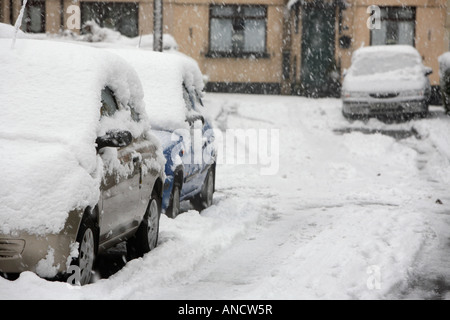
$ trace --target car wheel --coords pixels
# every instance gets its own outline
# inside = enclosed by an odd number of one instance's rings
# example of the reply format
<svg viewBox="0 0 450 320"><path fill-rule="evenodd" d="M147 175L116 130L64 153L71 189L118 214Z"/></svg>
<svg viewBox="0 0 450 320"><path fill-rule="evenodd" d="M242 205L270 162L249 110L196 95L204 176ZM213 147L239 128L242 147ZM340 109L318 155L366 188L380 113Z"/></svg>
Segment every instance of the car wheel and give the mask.
<svg viewBox="0 0 450 320"><path fill-rule="evenodd" d="M202 190L195 198L191 200L191 203L197 211L201 211L211 206L213 202L214 186L214 174L212 169L210 169L205 179L205 182L203 186Z"/></svg>
<svg viewBox="0 0 450 320"><path fill-rule="evenodd" d="M136 258L141 257L155 248L156 248L158 242L159 230L160 215L161 201L158 196L152 194L152 198L148 206L147 210L141 223L134 237L133 237L127 241L127 252L129 260Z"/></svg>
<svg viewBox="0 0 450 320"><path fill-rule="evenodd" d="M180 199L180 186L176 183L173 188L171 199L171 203L166 211L166 215L170 218L174 219L175 218L179 215L181 210Z"/></svg>
<svg viewBox="0 0 450 320"><path fill-rule="evenodd" d="M342 110L342 114L345 119L350 122L353 122L354 121L354 117L350 114L346 113L343 111Z"/></svg>
<svg viewBox="0 0 450 320"><path fill-rule="evenodd" d="M78 257L74 259L71 265L78 267L79 271L78 275L79 279L75 278L74 281L79 285L86 285L90 283L92 278L95 259L97 252L97 246L98 242L97 238L98 234L98 225L93 217L90 214L83 217L77 237L77 241L79 245L78 251L79 251Z"/></svg>

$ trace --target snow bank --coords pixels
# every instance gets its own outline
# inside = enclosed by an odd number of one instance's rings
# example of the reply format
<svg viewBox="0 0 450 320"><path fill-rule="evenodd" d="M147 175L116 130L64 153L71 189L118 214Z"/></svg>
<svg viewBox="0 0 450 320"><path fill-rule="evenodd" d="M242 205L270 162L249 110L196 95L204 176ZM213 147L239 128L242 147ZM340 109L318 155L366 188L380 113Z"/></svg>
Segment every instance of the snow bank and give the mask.
<svg viewBox="0 0 450 320"><path fill-rule="evenodd" d="M100 123L101 91L106 85L116 92L116 97L122 106L132 105L143 117L139 125L125 121L118 115L115 123L137 135L149 129L144 107L142 86L136 73L119 57L101 50L57 42L32 40L18 40L14 50L10 50L10 39L0 39L0 137L0 166L2 170L0 189L0 233L8 233L19 229L38 234L59 232L63 227L69 211L75 209L97 204L99 196L99 187L102 174L102 160L96 153L95 139L108 129ZM125 107L122 112L131 112Z"/></svg>
<svg viewBox="0 0 450 320"><path fill-rule="evenodd" d="M92 46L104 48L105 47L113 48L130 47L139 48L152 51L153 49L153 34L146 34L131 38L123 35L119 32L112 29L100 27L99 25L92 21L86 23L83 27L87 33L81 35L68 30L56 34L34 33L26 33L20 30L17 37L19 38L41 40L48 40L70 42L88 43ZM171 52L178 51L178 44L172 35L168 34L163 34L163 51ZM0 38L10 39L12 40L14 32L14 27L8 24L0 23Z"/></svg>
<svg viewBox="0 0 450 320"><path fill-rule="evenodd" d="M426 70L422 63L422 58L416 49L410 46L404 45L393 45L389 46L376 46L360 48L353 53L351 66L345 77L343 85L343 90L356 91L396 91L419 90L425 88L427 79L424 74Z"/></svg>
<svg viewBox="0 0 450 320"><path fill-rule="evenodd" d="M132 38L124 36L119 32L108 28L101 27L93 21L91 21L86 23L82 28L89 32L78 37L77 40L98 43L101 47L103 42L105 47L111 47L111 44L115 44L119 47L124 46L140 47L138 48L153 50L153 34L148 34ZM178 50L178 45L173 37L169 34L163 34L163 51L174 51Z"/></svg>
<svg viewBox="0 0 450 320"><path fill-rule="evenodd" d="M152 52L135 49L109 49L114 53L119 55L126 59L137 71L144 87L146 108L152 128L164 130L188 129L188 125L186 121L187 110L183 96L183 81L187 88L195 92L201 97L204 84L202 74L196 61L180 53L169 54Z"/></svg>
<svg viewBox="0 0 450 320"><path fill-rule="evenodd" d="M14 26L8 24L0 23L0 38L8 38L12 40L14 36L15 30ZM26 35L23 31L19 30L18 29L17 38L25 38L26 36Z"/></svg>

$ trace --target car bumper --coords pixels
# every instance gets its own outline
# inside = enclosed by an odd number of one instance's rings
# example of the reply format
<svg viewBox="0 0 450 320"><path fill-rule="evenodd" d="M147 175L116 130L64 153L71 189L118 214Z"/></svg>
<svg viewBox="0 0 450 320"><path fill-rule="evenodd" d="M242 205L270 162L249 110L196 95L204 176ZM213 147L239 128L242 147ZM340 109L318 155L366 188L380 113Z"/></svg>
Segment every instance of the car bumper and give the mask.
<svg viewBox="0 0 450 320"><path fill-rule="evenodd" d="M26 271L34 272L40 276L46 278L55 276L66 271L72 261L79 224L81 220L81 214L71 213L63 230L57 234L36 235L25 232L18 232L13 235L8 235L0 234L0 273L20 273Z"/></svg>
<svg viewBox="0 0 450 320"><path fill-rule="evenodd" d="M343 110L344 114L359 116L379 116L390 115L413 114L423 113L428 111L428 105L425 99L418 99L416 100L385 101L367 101L347 100L343 100Z"/></svg>

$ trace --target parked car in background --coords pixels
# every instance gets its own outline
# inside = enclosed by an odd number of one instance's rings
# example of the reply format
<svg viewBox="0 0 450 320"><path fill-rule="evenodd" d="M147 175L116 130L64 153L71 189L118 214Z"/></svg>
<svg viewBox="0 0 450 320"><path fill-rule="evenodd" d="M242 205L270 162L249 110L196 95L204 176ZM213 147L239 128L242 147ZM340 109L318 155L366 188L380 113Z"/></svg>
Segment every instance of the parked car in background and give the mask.
<svg viewBox="0 0 450 320"><path fill-rule="evenodd" d="M152 136L144 106L142 86L136 72L122 58L103 50L59 42L19 39L11 50L11 39L0 39L0 73L9 78L0 85L0 166L2 170L0 177L0 274L20 273L24 271L32 271L45 278L73 277L73 281L82 284L90 282L96 254L126 240L129 255L140 256L157 246L165 160L156 137Z"/></svg>
<svg viewBox="0 0 450 320"><path fill-rule="evenodd" d="M444 106L446 113L450 113L450 51L440 56L438 60L439 60L439 64L440 68L439 70L440 80L440 88L443 106Z"/></svg>
<svg viewBox="0 0 450 320"><path fill-rule="evenodd" d="M424 116L428 114L431 88L428 76L433 71L422 64L422 59L418 51L414 47L403 45L389 45L387 46L376 46L360 48L353 53L351 66L345 74L341 95L343 104L342 111L345 118L372 117Z"/></svg>
<svg viewBox="0 0 450 320"><path fill-rule="evenodd" d="M164 184L163 209L167 216L174 218L180 213L180 201L189 200L196 210L200 211L208 207L212 204L215 187L216 165L216 150L214 144L214 135L212 126L205 113L205 107L202 101L204 83L202 74L196 62L192 59L180 53L159 53L136 49L110 49L115 53L126 59L137 71L144 87L146 108L154 134L160 138L167 162L165 167L166 179Z"/></svg>

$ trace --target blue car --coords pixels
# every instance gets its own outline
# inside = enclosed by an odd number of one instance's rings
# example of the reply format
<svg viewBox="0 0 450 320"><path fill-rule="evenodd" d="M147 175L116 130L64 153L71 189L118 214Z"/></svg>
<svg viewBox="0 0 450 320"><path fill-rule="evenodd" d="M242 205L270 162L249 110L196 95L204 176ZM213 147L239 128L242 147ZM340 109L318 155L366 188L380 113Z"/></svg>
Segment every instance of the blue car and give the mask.
<svg viewBox="0 0 450 320"><path fill-rule="evenodd" d="M149 120L152 129L151 134L157 137L161 144L166 161L165 168L165 179L162 203L162 210L168 217L175 218L180 212L180 203L185 200L189 200L195 209L200 211L212 205L215 188L216 166L216 149L214 143L214 130L205 113L206 109L201 99L204 85L203 76L196 61L180 53L160 53L136 49L114 49L113 51L127 60L137 71L145 93L144 99Z"/></svg>
<svg viewBox="0 0 450 320"><path fill-rule="evenodd" d="M189 124L190 130L160 130L152 132L161 140L164 155L167 161L165 168L166 179L165 180L162 205L162 209L168 217L175 218L180 212L180 202L189 199L195 210L201 211L212 204L215 187L216 165L216 150L213 143L214 139L213 129L210 123L203 117L199 111L200 108L204 108L202 101L195 92L190 92L184 85L183 87L185 100L188 111L188 115L186 120Z"/></svg>

